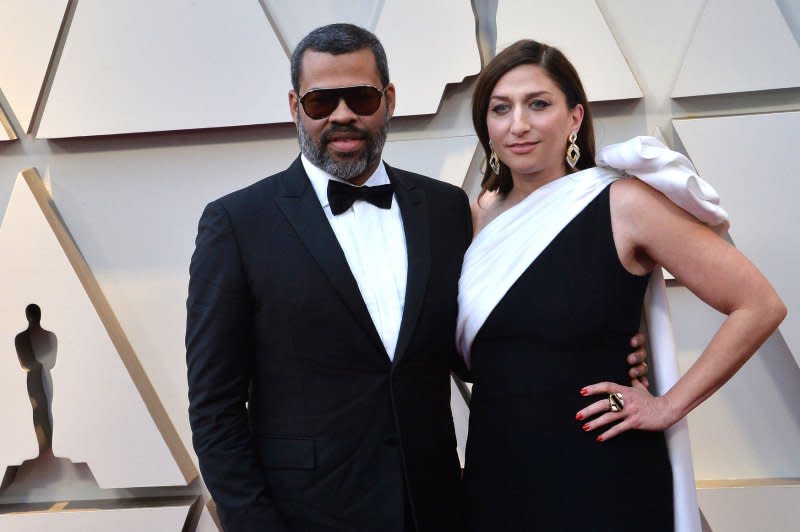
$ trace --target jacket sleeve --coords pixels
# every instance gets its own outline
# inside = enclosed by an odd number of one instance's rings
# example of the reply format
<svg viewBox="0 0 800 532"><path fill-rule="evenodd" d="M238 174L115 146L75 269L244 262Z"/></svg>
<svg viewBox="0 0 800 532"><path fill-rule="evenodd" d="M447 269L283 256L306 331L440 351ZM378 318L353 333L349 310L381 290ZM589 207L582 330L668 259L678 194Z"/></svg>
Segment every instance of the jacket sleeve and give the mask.
<svg viewBox="0 0 800 532"><path fill-rule="evenodd" d="M238 246L228 213L219 201L207 206L200 219L195 251L191 259L187 307L186 349L189 396L189 413L194 446L205 483L216 503L225 531L287 530L288 526L272 504L254 447L248 421L246 405L253 367L252 340L252 301Z"/></svg>
<svg viewBox="0 0 800 532"><path fill-rule="evenodd" d="M461 199L458 206L460 212L461 224L463 230L461 237L463 240L462 257L471 243L473 233L472 216L470 211L469 200L464 192L460 190L460 195ZM472 376L463 358L456 349L456 340L454 336L453 341L453 351L450 358L450 366L451 372L464 382L472 382Z"/></svg>

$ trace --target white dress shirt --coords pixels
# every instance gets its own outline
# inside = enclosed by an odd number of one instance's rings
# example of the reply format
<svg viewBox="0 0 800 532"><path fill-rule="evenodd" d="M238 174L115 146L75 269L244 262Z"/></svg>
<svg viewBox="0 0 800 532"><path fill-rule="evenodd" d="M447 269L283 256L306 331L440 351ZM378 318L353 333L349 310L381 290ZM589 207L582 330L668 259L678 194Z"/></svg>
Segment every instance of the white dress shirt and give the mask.
<svg viewBox="0 0 800 532"><path fill-rule="evenodd" d="M313 165L305 156L301 154L301 161L328 220L335 234L356 281L365 304L389 357L393 361L403 312L408 268L406 243L402 218L395 195L390 209L382 209L359 199L346 211L338 215L333 215L327 197L328 180L344 182ZM391 183L382 161L376 170L363 185L376 186Z"/></svg>

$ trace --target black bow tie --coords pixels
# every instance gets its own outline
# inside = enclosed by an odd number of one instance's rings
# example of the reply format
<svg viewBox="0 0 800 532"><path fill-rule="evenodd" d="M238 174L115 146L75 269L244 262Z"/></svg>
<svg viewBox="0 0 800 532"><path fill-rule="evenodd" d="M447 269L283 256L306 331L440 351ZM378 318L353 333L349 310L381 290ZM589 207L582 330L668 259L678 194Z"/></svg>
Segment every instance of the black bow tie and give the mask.
<svg viewBox="0 0 800 532"><path fill-rule="evenodd" d="M355 187L339 181L329 180L327 191L328 200L333 214L338 215L344 212L351 207L356 200L363 200L383 209L390 209L392 201L392 185L388 184L368 187L367 186Z"/></svg>

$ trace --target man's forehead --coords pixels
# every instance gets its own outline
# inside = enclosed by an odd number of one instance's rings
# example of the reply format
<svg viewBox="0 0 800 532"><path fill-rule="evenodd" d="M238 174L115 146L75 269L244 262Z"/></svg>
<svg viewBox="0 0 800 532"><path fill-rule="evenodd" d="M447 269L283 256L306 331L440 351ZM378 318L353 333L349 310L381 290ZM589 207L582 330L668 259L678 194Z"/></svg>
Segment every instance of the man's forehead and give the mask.
<svg viewBox="0 0 800 532"><path fill-rule="evenodd" d="M300 74L300 80L301 92L313 88L325 88L355 85L372 85L381 88L381 81L374 55L369 47L357 51L338 54L333 54L309 49L303 53Z"/></svg>

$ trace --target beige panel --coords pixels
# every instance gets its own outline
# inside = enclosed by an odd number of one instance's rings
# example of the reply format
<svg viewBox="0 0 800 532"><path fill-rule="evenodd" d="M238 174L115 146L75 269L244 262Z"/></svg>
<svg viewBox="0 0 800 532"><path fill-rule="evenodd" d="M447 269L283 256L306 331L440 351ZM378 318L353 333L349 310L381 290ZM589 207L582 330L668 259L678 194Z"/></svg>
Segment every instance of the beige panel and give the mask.
<svg viewBox="0 0 800 532"><path fill-rule="evenodd" d="M470 135L462 137L432 138L408 140L387 141L384 151L384 160L390 165L438 179L459 186L463 184L478 142L477 136Z"/></svg>
<svg viewBox="0 0 800 532"><path fill-rule="evenodd" d="M196 529L195 527L195 532L220 532L221 528L217 524L214 519L213 519L208 507L204 506L199 520Z"/></svg>
<svg viewBox="0 0 800 532"><path fill-rule="evenodd" d="M701 508L710 528L714 532L748 532L759 531L782 532L795 532L800 530L800 481L766 480L758 482L707 483L710 485L701 485L698 492Z"/></svg>
<svg viewBox="0 0 800 532"><path fill-rule="evenodd" d="M231 0L224 2L204 2L145 0L133 2L108 2L104 0L81 0L77 6L37 135L48 138L214 127L290 121L287 94L290 85L288 60L258 0Z"/></svg>
<svg viewBox="0 0 800 532"><path fill-rule="evenodd" d="M766 274L788 306L789 312L780 329L796 359L800 364L800 285L797 281L797 273L800 269L800 253L796 252L798 242L797 229L800 225L800 212L796 207L796 199L800 193L800 184L792 156L797 152L800 127L800 112L765 114L709 118L673 121L674 127L699 173L717 189L732 221L730 233L737 246Z"/></svg>
<svg viewBox="0 0 800 532"><path fill-rule="evenodd" d="M679 97L752 91L800 86L800 49L779 9L774 0L709 0L698 25L672 93L672 97Z"/></svg>
<svg viewBox="0 0 800 532"><path fill-rule="evenodd" d="M152 531L165 532L178 532L182 530L189 506L165 506L165 507L100 510L50 511L30 513L16 513L0 515L0 529L7 532L40 532L44 530L63 532L93 532L97 531L132 532Z"/></svg>
<svg viewBox="0 0 800 532"><path fill-rule="evenodd" d="M0 34L0 88L8 101L14 114L24 130L28 130L34 110L67 4L67 0L5 0L0 3L0 19L3 25Z"/></svg>
<svg viewBox="0 0 800 532"><path fill-rule="evenodd" d="M164 431L171 429L153 396L147 406L130 377L135 358L100 289L50 201L50 197L35 171L29 169L17 179L0 230L0 254L11 259L0 262L0 292L5 295L0 301L0 337L11 343L24 328L25 307L31 303L37 304L42 310L41 326L55 335L57 342L52 380L53 451L56 456L87 463L102 488L183 485L194 472L185 450L176 453L186 471L183 475L150 414L160 416ZM0 360L0 374L22 377L15 357L7 356ZM29 422L3 428L10 432L32 430ZM140 381L147 378L138 368ZM128 366L124 365L121 356L126 356Z"/></svg>
<svg viewBox="0 0 800 532"><path fill-rule="evenodd" d="M519 39L532 39L559 47L573 64L581 78L590 101L597 101L640 98L642 94L602 14L594 0L563 0L556 2L545 0L507 0L498 3L497 20L497 51L501 50Z"/></svg>
<svg viewBox="0 0 800 532"><path fill-rule="evenodd" d="M5 141L11 140L15 140L17 137L10 122L4 112L0 106L0 142Z"/></svg>

